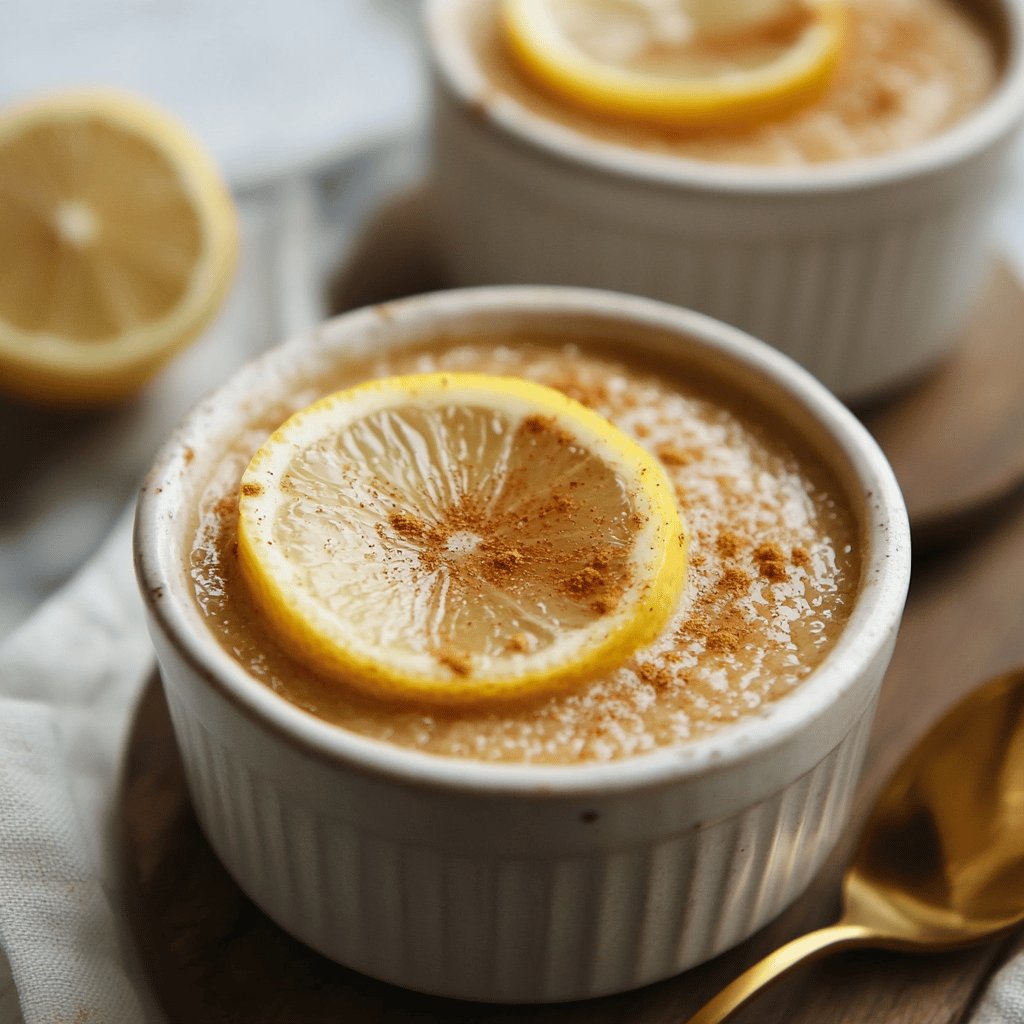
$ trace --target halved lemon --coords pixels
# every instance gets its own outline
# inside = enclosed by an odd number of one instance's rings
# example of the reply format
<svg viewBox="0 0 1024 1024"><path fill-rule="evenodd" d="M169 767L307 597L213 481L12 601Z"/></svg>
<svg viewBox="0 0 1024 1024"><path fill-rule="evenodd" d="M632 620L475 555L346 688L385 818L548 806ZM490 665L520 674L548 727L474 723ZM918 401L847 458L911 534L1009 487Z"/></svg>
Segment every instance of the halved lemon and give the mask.
<svg viewBox="0 0 1024 1024"><path fill-rule="evenodd" d="M692 0L655 4L617 0L501 0L503 35L518 62L539 84L564 99L598 114L680 128L733 126L776 119L814 101L825 90L838 64L846 25L844 0L744 0Z"/></svg>
<svg viewBox="0 0 1024 1024"><path fill-rule="evenodd" d="M658 634L673 610L685 577L688 539L671 486L657 460L608 421L557 391L519 378L439 373L381 379L330 395L294 415L257 451L241 481L238 558L253 598L288 651L314 671L379 697L450 703L512 698L562 688L594 672L612 667Z"/></svg>
<svg viewBox="0 0 1024 1024"><path fill-rule="evenodd" d="M141 386L168 358L201 330L219 307L234 270L238 244L234 205L215 167L200 145L167 113L133 96L111 91L75 91L31 100L0 115L0 388L28 398L78 406L120 398Z"/></svg>

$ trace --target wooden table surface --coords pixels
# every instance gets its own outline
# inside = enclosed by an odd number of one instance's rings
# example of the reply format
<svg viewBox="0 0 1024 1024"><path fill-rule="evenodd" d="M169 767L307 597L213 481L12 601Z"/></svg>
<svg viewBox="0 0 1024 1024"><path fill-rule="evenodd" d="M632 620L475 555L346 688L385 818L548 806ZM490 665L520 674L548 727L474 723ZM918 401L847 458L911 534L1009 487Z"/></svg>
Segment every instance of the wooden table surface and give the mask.
<svg viewBox="0 0 1024 1024"><path fill-rule="evenodd" d="M995 278L986 313L976 323L978 351L961 356L944 381L934 381L897 416L884 406L870 412L871 423L894 449L916 508L918 548L907 613L881 699L855 811L855 822L828 865L796 904L746 943L701 967L643 990L586 1003L547 1007L491 1007L423 997L366 979L322 959L286 936L249 903L220 866L202 836L191 811L163 698L154 680L141 705L126 765L122 810L136 939L155 991L174 1024L491 1024L678 1024L750 963L797 934L833 921L838 911L839 878L870 802L903 755L942 713L987 676L1024 663L1024 504L1018 500L1024 457L1024 356L1017 347L1018 325L1024 321L1024 297L1006 274ZM799 970L736 1017L741 1024L957 1024L966 1020L992 971L1014 950L1024 951L1024 936L962 952L924 957L869 952L843 954ZM926 460L915 456L913 431L929 431ZM422 255L410 240L399 264L415 268ZM412 291L425 280L421 274L404 283ZM362 260L363 274L372 276L373 260ZM971 497L950 504L950 494Z"/></svg>

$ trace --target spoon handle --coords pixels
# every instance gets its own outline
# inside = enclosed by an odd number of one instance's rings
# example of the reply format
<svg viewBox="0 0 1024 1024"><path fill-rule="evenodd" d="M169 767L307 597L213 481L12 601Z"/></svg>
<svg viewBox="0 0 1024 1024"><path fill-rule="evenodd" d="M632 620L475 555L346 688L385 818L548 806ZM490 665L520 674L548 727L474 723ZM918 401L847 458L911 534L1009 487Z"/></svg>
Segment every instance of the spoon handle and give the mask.
<svg viewBox="0 0 1024 1024"><path fill-rule="evenodd" d="M731 983L685 1023L688 1024L720 1024L725 1021L754 995L780 979L801 963L813 961L836 949L870 946L877 939L873 931L860 925L840 923L801 936L782 946L751 967Z"/></svg>

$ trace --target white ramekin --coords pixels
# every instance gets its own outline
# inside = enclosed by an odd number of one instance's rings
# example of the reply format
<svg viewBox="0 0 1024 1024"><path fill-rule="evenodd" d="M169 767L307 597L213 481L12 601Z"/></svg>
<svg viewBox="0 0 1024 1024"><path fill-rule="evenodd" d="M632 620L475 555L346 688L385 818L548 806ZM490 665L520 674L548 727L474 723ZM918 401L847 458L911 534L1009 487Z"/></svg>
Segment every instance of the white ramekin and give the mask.
<svg viewBox="0 0 1024 1024"><path fill-rule="evenodd" d="M995 202L1009 178L1011 138L1024 112L1024 7L1021 0L990 0L1004 26L1005 58L999 87L985 105L943 135L904 151L853 162L792 169L731 166L656 154L599 140L534 113L490 84L465 30L467 18L487 10L481 0L429 0L426 13L434 83L431 194L442 259L455 284L547 283L609 288L653 297L708 313L767 341L800 362L843 399L853 402L875 396L920 374L948 351L964 324L986 269Z"/></svg>
<svg viewBox="0 0 1024 1024"><path fill-rule="evenodd" d="M379 979L426 992L487 1001L546 1001L585 998L643 985L708 959L751 934L803 891L846 824L879 686L892 649L909 581L909 533L902 497L885 458L859 423L824 388L784 356L720 322L650 300L575 289L534 287L467 290L425 296L345 315L259 359L191 413L160 455L139 499L136 532L137 571L195 810L210 842L244 891L287 931L333 959ZM617 763L559 767L493 765L414 752L349 733L299 710L248 675L215 641L196 606L186 565L197 502L219 453L250 415L340 360L429 339L525 332L581 342L615 340L639 357L656 352L770 408L831 465L848 494L861 528L862 579L848 626L821 667L793 694L706 739Z"/></svg>

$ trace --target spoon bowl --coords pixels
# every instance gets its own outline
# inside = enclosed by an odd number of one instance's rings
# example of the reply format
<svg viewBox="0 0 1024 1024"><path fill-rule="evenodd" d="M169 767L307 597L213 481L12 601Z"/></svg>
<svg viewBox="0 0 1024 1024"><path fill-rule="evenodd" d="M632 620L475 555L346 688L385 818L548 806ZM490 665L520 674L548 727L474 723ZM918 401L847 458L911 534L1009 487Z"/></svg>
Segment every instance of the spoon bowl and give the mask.
<svg viewBox="0 0 1024 1024"><path fill-rule="evenodd" d="M890 780L871 813L844 884L845 918L868 924L918 945L962 944L1013 926L1024 918L1024 669L992 680L961 702L926 735Z"/></svg>
<svg viewBox="0 0 1024 1024"><path fill-rule="evenodd" d="M719 1024L757 993L800 964L834 950L869 947L921 952L946 950L969 945L1008 931L1024 921L1024 672L1022 668L990 680L964 699L927 733L892 776L870 814L843 883L844 914L837 924L797 938L753 966L691 1018L687 1024Z"/></svg>

